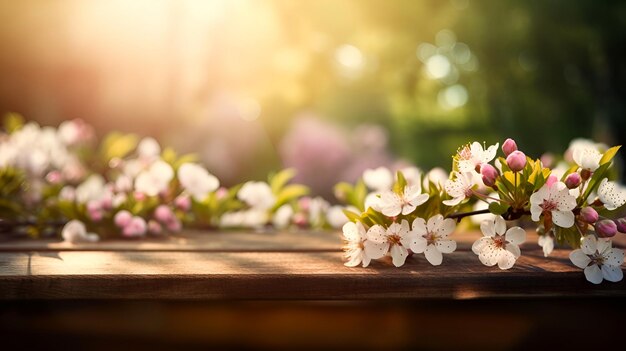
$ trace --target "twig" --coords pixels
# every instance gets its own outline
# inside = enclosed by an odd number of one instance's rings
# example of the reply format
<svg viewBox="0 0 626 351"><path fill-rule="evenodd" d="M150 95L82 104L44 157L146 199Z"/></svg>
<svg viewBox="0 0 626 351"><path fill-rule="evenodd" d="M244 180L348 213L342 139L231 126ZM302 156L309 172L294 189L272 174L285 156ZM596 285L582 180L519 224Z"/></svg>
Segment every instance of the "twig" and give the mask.
<svg viewBox="0 0 626 351"><path fill-rule="evenodd" d="M454 213L446 217L449 218L460 220L465 217L474 215L485 214L490 213L489 209L482 209L484 210L479 210L467 212Z"/></svg>

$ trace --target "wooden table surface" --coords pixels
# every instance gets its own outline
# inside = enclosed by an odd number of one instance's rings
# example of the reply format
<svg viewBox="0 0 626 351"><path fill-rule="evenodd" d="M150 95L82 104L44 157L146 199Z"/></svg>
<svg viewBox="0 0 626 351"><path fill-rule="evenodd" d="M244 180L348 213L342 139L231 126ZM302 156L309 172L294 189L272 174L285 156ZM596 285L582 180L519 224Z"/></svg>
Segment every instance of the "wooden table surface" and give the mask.
<svg viewBox="0 0 626 351"><path fill-rule="evenodd" d="M387 299L464 299L521 297L525 298L610 296L626 297L626 281L593 285L585 280L582 270L572 265L568 257L570 249L556 249L548 259L544 257L534 232L529 232L527 242L521 246L522 254L513 268L507 271L482 265L471 251L471 243L481 236L479 232L457 233L458 250L445 256L442 266L432 267L422 255L413 255L402 268L393 267L389 260L375 261L367 268L350 268L343 266L340 232L274 232L264 233L226 232L222 233L189 231L171 238L136 241L121 240L75 245L52 241L0 241L0 300L38 299L167 299L196 300L364 300ZM626 237L616 240L617 245L624 246Z"/></svg>

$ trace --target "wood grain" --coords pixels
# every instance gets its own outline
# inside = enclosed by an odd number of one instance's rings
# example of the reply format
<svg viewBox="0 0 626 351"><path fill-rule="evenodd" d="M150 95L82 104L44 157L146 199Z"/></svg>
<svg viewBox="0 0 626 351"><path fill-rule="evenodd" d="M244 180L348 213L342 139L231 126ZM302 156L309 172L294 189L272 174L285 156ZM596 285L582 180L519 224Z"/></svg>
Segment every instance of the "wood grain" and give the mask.
<svg viewBox="0 0 626 351"><path fill-rule="evenodd" d="M547 260L536 250L524 254L513 269L506 271L482 266L472 252L460 251L445 256L443 266L432 267L420 254L410 258L405 266L396 269L387 261L375 262L369 268L347 268L342 265L340 254L335 252L285 253L259 253L89 252L59 252L57 257L20 253L3 253L3 266L0 272L0 299L106 298L125 299L145 298L186 299L379 299L410 298L445 298L462 299L488 297L501 297L626 295L626 283L606 283L598 287L586 282L581 270L571 265L567 259L568 251L558 249L553 258Z"/></svg>
<svg viewBox="0 0 626 351"><path fill-rule="evenodd" d="M183 236L158 242L113 241L96 244L66 247L59 243L21 242L12 244L4 243L0 252L0 299L151 299L218 300L237 299L286 300L425 299L472 299L476 298L626 296L626 282L606 283L597 286L586 282L582 270L572 265L568 258L570 250L558 249L546 259L536 243L536 234L529 232L527 243L522 245L522 256L514 267L507 271L482 265L470 250L471 244L481 233L471 232L455 236L459 243L457 252L445 255L442 266L432 267L421 254L411 256L402 268L393 267L389 260L375 261L367 268L349 268L342 265L340 233L299 233L187 233Z"/></svg>

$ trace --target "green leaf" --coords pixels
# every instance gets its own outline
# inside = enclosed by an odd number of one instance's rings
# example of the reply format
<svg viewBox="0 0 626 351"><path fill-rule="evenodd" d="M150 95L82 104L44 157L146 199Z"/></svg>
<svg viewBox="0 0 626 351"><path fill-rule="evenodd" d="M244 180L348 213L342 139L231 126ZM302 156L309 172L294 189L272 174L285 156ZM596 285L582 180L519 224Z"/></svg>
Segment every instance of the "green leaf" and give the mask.
<svg viewBox="0 0 626 351"><path fill-rule="evenodd" d="M9 134L14 132L22 128L25 122L24 118L20 114L11 112L6 114L5 113L4 122L4 128Z"/></svg>
<svg viewBox="0 0 626 351"><path fill-rule="evenodd" d="M618 151L621 147L621 145L617 145L619 146L615 146L607 150L603 155L599 163L601 165L603 165L610 162L614 157L617 153Z"/></svg>
<svg viewBox="0 0 626 351"><path fill-rule="evenodd" d="M198 158L196 154L192 153L188 154L183 155L176 160L173 165L174 169L178 170L177 169L181 166L186 163L194 163L198 161Z"/></svg>
<svg viewBox="0 0 626 351"><path fill-rule="evenodd" d="M497 202L493 202L491 203L490 203L488 208L490 212L496 215L501 215L505 214L508 210L510 206L508 205Z"/></svg>
<svg viewBox="0 0 626 351"><path fill-rule="evenodd" d="M274 194L278 194L281 190L289 181L295 177L296 173L295 169L291 168L283 170L276 174L270 177L269 182L271 189Z"/></svg>
<svg viewBox="0 0 626 351"><path fill-rule="evenodd" d="M342 211L349 220L353 222L356 222L361 220L361 216L358 214L349 210L343 209Z"/></svg>
<svg viewBox="0 0 626 351"><path fill-rule="evenodd" d="M284 204L289 202L297 198L309 194L309 188L303 185L297 184L293 184L285 187L281 190L277 197L276 202L272 209L273 211L277 209Z"/></svg>
<svg viewBox="0 0 626 351"><path fill-rule="evenodd" d="M364 211L365 209L364 207L365 199L368 193L367 188L363 180L361 178L356 184L354 188L354 191L352 197L352 205L359 209L359 210Z"/></svg>
<svg viewBox="0 0 626 351"><path fill-rule="evenodd" d="M402 172L398 170L397 175L397 180L393 187L393 191L397 194L402 195L406 186L407 186L407 181Z"/></svg>
<svg viewBox="0 0 626 351"><path fill-rule="evenodd" d="M162 152L161 154L161 158L167 163L171 165L172 165L176 162L177 158L177 154L174 149L170 147L166 147Z"/></svg>
<svg viewBox="0 0 626 351"><path fill-rule="evenodd" d="M585 189L584 193L582 195L579 199L578 206L581 206L587 199L591 193L595 191L598 187L601 181L605 176L608 170L611 165L610 161L609 163L604 164L594 171L593 176L589 179L589 183Z"/></svg>
<svg viewBox="0 0 626 351"><path fill-rule="evenodd" d="M102 143L101 150L101 154L103 159L107 162L114 158L122 158L124 157L136 148L140 138L133 134L123 134L116 132L114 132L107 135Z"/></svg>

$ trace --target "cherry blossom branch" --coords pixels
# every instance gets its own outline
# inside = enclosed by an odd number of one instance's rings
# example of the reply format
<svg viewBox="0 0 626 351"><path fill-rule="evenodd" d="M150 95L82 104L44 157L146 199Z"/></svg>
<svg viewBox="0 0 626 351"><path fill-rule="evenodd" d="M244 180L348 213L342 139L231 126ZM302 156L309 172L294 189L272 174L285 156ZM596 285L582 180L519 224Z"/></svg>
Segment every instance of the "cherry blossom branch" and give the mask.
<svg viewBox="0 0 626 351"><path fill-rule="evenodd" d="M460 212L451 214L446 217L448 218L455 219L459 221L463 218L470 216L490 213L489 209L482 209L484 210L479 210L467 212Z"/></svg>

